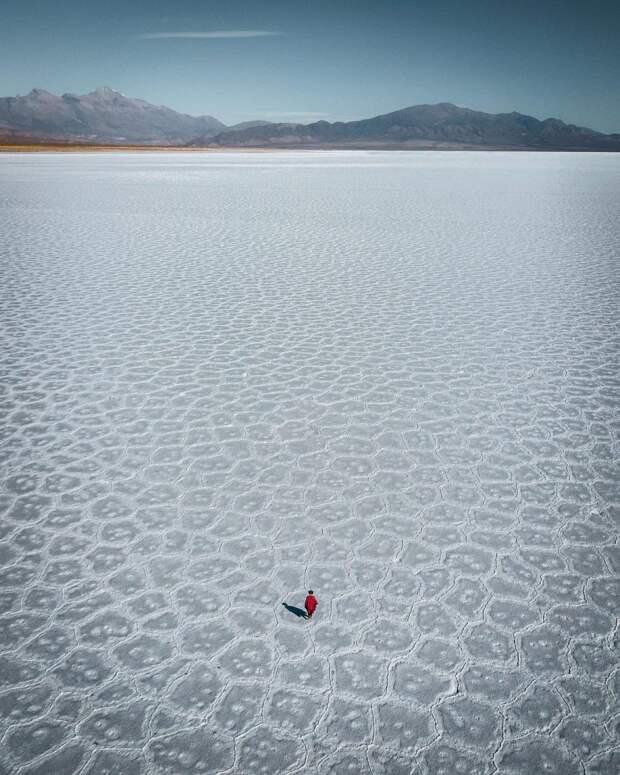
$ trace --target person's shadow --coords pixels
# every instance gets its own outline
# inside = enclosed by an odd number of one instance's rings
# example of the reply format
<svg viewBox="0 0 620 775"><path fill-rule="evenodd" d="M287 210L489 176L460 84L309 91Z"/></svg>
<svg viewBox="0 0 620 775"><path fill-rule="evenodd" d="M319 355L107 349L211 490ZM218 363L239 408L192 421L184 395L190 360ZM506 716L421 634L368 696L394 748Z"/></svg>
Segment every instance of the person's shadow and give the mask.
<svg viewBox="0 0 620 775"><path fill-rule="evenodd" d="M300 618L307 618L306 611L294 606L288 604L283 602L282 605L290 612L296 616Z"/></svg>

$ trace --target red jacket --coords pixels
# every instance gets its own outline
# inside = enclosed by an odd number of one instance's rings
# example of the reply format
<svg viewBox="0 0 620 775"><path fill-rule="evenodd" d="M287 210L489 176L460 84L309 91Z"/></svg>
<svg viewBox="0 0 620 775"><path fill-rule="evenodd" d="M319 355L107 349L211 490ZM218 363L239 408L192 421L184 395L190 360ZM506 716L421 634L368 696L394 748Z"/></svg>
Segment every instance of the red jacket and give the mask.
<svg viewBox="0 0 620 775"><path fill-rule="evenodd" d="M305 607L308 613L313 614L318 604L317 598L313 595L308 595L305 600Z"/></svg>

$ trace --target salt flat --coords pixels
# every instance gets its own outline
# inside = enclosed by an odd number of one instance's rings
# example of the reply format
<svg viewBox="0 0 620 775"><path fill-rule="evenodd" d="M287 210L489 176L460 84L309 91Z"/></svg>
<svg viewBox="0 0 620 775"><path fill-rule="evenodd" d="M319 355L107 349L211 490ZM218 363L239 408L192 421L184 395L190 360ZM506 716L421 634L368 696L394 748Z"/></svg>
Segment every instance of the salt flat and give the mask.
<svg viewBox="0 0 620 775"><path fill-rule="evenodd" d="M539 773L606 775L619 772L620 448L619 440L620 156L603 154L290 152L278 153L3 155L0 159L2 398L0 568L0 773L14 775L153 775L318 773L392 775ZM308 623L281 605L300 606L309 587L320 597L319 613Z"/></svg>

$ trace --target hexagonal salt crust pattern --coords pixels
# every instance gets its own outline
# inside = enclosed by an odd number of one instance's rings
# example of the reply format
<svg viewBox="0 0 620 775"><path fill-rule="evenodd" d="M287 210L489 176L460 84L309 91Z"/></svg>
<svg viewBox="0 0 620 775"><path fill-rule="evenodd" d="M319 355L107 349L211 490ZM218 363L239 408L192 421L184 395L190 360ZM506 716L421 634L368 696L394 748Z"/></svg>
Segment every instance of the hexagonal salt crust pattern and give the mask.
<svg viewBox="0 0 620 775"><path fill-rule="evenodd" d="M619 345L620 159L609 154L328 153L5 155L0 158L2 389L0 568L0 774L5 775L361 774L404 775L548 773L602 775L617 774L620 688L617 617L620 609ZM321 602L311 623L283 606L299 607L311 586Z"/></svg>

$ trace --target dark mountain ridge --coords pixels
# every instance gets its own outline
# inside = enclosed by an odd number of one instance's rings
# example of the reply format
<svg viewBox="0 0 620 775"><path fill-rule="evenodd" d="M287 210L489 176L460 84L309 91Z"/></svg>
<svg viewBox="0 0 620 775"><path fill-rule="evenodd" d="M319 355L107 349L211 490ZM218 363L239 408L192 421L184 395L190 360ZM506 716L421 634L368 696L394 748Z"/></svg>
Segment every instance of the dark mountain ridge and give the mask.
<svg viewBox="0 0 620 775"><path fill-rule="evenodd" d="M471 148L561 150L620 150L620 134L608 135L551 118L543 120L515 112L499 114L491 114L459 107L450 103L441 103L434 105L418 105L367 119L345 122L320 121L306 125L300 124L280 123L234 130L226 130L214 136L195 139L189 144L195 147L201 145L225 147L257 147L412 148Z"/></svg>
<svg viewBox="0 0 620 775"><path fill-rule="evenodd" d="M183 144L200 135L206 138L227 128L224 124L211 116L195 117L177 112L164 106L156 106L142 100L129 98L107 87L102 87L86 95L68 94L58 96L41 89L34 89L25 96L0 98L0 134L18 133L35 136L42 135L69 140L86 140L97 142L172 144Z"/></svg>
<svg viewBox="0 0 620 775"><path fill-rule="evenodd" d="M606 134L551 118L541 120L517 112L493 114L467 109L448 103L414 106L366 119L344 122L319 121L308 124L249 121L229 127L210 115L195 117L137 99L129 98L110 88L104 87L84 95L66 94L58 96L41 89L34 89L25 96L0 98L0 138L20 137L43 138L64 142L106 143L132 145L182 145L190 147L332 148L473 149L594 150L620 151L620 134Z"/></svg>

